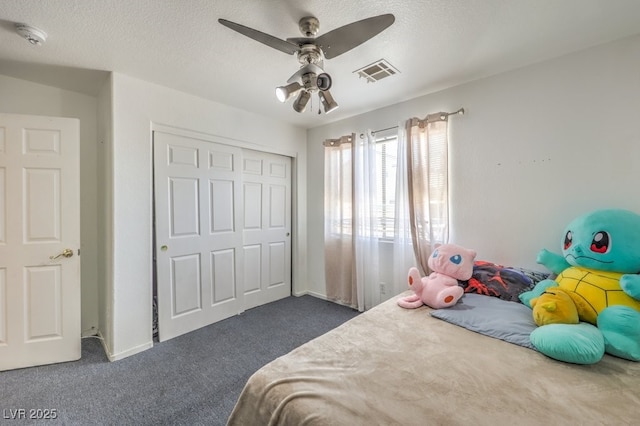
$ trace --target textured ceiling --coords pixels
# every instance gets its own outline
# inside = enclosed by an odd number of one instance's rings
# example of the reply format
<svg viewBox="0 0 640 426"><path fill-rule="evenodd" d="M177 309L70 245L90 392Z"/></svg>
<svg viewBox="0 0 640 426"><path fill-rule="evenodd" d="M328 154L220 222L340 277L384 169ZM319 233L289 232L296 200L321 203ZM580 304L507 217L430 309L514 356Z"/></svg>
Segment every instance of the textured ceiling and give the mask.
<svg viewBox="0 0 640 426"><path fill-rule="evenodd" d="M105 71L114 71L308 128L317 126L465 82L640 33L640 0L370 0L366 1L314 0L1 0L0 5L0 73L95 95ZM217 18L225 18L283 39L301 36L296 23L302 16L313 15L320 20L320 35L348 23L384 13L393 13L397 19L390 28L362 45L336 58L325 61L325 71L333 77L332 94L341 107L332 113L318 115L318 100L313 98L313 107L300 115L292 110L291 103L281 104L274 97L274 88L283 84L300 67L295 57L270 48L220 25ZM400 70L399 74L375 83L367 83L352 71L383 58ZM49 37L43 47L32 46L15 33L14 23L24 23L43 29Z"/></svg>

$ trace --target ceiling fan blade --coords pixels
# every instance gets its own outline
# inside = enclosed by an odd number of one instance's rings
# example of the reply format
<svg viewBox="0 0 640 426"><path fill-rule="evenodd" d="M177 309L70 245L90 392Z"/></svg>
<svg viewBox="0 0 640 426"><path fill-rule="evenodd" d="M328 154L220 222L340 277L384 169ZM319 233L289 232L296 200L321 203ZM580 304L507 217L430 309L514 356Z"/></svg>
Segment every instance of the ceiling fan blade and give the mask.
<svg viewBox="0 0 640 426"><path fill-rule="evenodd" d="M380 33L394 23L395 19L394 14L384 14L352 23L333 30L316 38L316 43L322 50L326 59L331 59L354 48Z"/></svg>
<svg viewBox="0 0 640 426"><path fill-rule="evenodd" d="M288 54L293 54L300 50L298 46L289 42L270 35L248 27L220 18L217 22L239 33L273 48Z"/></svg>

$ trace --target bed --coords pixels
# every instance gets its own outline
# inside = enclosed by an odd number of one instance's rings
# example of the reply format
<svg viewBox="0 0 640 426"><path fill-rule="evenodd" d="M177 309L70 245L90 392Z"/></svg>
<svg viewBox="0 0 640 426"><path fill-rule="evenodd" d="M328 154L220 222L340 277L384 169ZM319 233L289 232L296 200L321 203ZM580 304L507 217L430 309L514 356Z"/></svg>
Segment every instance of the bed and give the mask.
<svg viewBox="0 0 640 426"><path fill-rule="evenodd" d="M228 421L229 425L487 425L518 424L617 425L638 424L640 413L640 364L606 355L598 364L584 366L559 362L546 357L519 340L527 333L527 319L519 312L511 322L500 309L530 309L521 304L488 296L466 294L450 313L454 318L435 318L438 312L426 307L411 310L400 308L395 300L403 294L385 302L268 364L256 372L247 382ZM483 329L473 329L478 323L476 318L469 319L469 311L472 315L492 313L490 320L498 324L513 323L515 328L503 327L502 333L491 336Z"/></svg>

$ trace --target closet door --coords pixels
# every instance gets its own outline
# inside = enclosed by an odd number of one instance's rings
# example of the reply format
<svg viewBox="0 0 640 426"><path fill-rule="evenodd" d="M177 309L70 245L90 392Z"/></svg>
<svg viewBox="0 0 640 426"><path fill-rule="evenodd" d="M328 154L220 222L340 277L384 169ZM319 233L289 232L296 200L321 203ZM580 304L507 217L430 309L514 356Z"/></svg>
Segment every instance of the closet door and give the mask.
<svg viewBox="0 0 640 426"><path fill-rule="evenodd" d="M242 176L244 199L244 228L243 232L245 309L247 309L287 297L291 292L291 158L257 151L244 150Z"/></svg>
<svg viewBox="0 0 640 426"><path fill-rule="evenodd" d="M163 341L240 313L247 309L291 295L291 158L162 132L154 132L155 244L159 339Z"/></svg>
<svg viewBox="0 0 640 426"><path fill-rule="evenodd" d="M233 147L161 132L154 132L154 170L156 229L156 253L159 339L163 341L237 314L244 310L243 298L242 221L241 174L241 150Z"/></svg>

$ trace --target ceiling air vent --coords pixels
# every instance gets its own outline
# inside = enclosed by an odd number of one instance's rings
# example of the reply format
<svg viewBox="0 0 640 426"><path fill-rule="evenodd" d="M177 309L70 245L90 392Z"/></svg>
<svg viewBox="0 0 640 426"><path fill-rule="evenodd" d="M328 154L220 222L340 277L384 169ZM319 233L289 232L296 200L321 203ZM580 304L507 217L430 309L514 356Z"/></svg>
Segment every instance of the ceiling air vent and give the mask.
<svg viewBox="0 0 640 426"><path fill-rule="evenodd" d="M376 82L386 77L394 75L400 72L385 59L381 59L364 67L353 72L358 74L360 78L365 78L368 83Z"/></svg>

